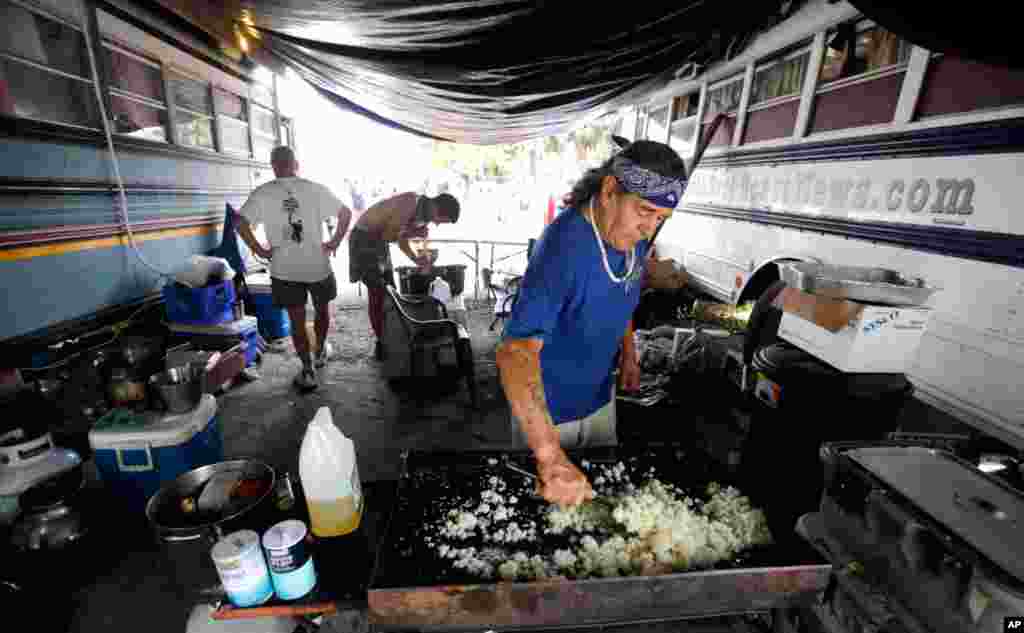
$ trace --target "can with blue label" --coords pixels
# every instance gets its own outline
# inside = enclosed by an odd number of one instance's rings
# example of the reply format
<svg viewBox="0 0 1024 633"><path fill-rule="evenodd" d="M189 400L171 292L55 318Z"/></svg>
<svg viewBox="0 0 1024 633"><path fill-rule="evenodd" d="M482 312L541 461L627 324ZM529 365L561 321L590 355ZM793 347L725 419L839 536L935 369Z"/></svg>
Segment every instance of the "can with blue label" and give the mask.
<svg viewBox="0 0 1024 633"><path fill-rule="evenodd" d="M316 585L316 576L313 560L306 540L308 533L306 525L301 520L287 520L273 526L264 534L262 540L274 588L279 598L283 600L295 600L308 594Z"/></svg>
<svg viewBox="0 0 1024 633"><path fill-rule="evenodd" d="M265 603L274 593L272 583L260 544L260 537L255 531L243 530L229 534L216 543L210 553L229 600L237 607L249 607Z"/></svg>

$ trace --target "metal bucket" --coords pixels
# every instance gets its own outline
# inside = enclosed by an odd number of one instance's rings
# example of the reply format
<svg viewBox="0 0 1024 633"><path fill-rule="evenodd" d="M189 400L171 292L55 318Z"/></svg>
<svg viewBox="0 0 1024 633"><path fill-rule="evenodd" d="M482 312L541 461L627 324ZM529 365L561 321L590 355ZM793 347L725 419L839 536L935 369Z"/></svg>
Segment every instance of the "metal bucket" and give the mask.
<svg viewBox="0 0 1024 633"><path fill-rule="evenodd" d="M146 516L163 555L168 575L174 579L184 597L200 600L218 599L225 594L211 556L212 547L227 534L244 529L254 530L260 533L275 522L274 489L276 478L275 470L265 463L253 460L234 460L204 466L184 473L161 488L147 503ZM189 523L181 507L183 498L197 499L204 486L216 473L242 471L243 477L265 479L269 482L266 491L233 513L207 522Z"/></svg>
<svg viewBox="0 0 1024 633"><path fill-rule="evenodd" d="M169 412L173 414L179 414L186 413L195 409L202 395L202 387L200 379L201 369L198 365L191 364L179 367L174 367L150 376L149 382L156 391Z"/></svg>

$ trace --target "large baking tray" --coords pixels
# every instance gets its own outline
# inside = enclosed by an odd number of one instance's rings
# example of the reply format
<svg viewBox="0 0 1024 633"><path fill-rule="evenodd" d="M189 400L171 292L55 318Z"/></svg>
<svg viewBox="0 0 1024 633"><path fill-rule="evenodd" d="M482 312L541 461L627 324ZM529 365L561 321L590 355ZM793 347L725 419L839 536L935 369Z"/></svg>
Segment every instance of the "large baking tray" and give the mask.
<svg viewBox="0 0 1024 633"><path fill-rule="evenodd" d="M952 531L1002 569L1010 573L1020 582L1024 582L1024 539L1021 535L1024 528L1024 494L995 477L988 475L952 454L944 451L921 447L870 446L848 450L845 454L938 522Z"/></svg>
<svg viewBox="0 0 1024 633"><path fill-rule="evenodd" d="M812 294L839 299L848 299L867 303L900 306L917 306L925 304L938 288L929 286L922 279L906 277L897 271L882 268L835 266L805 262L781 265L781 278L790 286Z"/></svg>
<svg viewBox="0 0 1024 633"><path fill-rule="evenodd" d="M820 554L798 539L785 539L785 544L757 547L713 568L666 575L576 580L559 579L529 582L487 582L454 569L423 543L424 526L442 511L440 497L457 490L460 496L478 494L485 476L501 475L513 490L527 492L533 484L501 466L505 458L525 469L534 468L529 454L486 452L440 453L408 453L389 527L380 543L368 595L370 621L379 629L462 630L500 627L504 629L550 626L583 626L647 620L697 618L763 611L825 588L830 568ZM659 477L695 494L712 481L742 487L742 483L702 456L673 442L644 447L593 449L569 454L578 463L587 460L594 464L621 462L655 468ZM751 500L770 515L770 507L756 498ZM546 507L540 499L533 499L538 515Z"/></svg>

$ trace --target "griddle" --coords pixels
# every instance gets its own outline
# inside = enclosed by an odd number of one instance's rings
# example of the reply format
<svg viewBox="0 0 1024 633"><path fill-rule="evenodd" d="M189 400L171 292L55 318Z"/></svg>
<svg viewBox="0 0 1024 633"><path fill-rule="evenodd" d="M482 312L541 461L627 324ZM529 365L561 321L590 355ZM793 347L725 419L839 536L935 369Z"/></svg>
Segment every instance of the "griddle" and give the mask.
<svg viewBox="0 0 1024 633"><path fill-rule="evenodd" d="M529 452L467 452L408 452L387 532L380 542L368 595L371 623L382 629L408 628L454 630L487 627L518 628L607 624L669 618L692 618L765 611L797 596L821 591L826 585L830 567L821 556L803 541L782 534L775 544L752 548L729 560L708 568L657 576L517 581L486 580L455 568L424 541L433 535L432 527L453 505L453 500L477 499L492 475L503 479L509 492L519 497L517 522L523 526L525 516L543 528L547 503L531 494L534 482L506 468L505 461L533 472L535 466ZM570 452L570 458L580 466L624 464L639 483L653 467L656 478L674 485L693 498L705 499L709 482L735 486L744 492L743 483L701 454L674 442L644 446L594 449ZM540 543L521 542L511 547L531 555L569 546L569 535L544 535ZM461 547L486 547L481 538L467 540ZM751 499L770 516L770 500Z"/></svg>

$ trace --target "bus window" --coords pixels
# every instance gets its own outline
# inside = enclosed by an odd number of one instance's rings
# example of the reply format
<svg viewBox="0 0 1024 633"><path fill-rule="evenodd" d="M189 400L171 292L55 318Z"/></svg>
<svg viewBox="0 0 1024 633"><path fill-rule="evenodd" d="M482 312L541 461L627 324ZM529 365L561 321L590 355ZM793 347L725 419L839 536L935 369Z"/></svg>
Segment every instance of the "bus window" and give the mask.
<svg viewBox="0 0 1024 633"><path fill-rule="evenodd" d="M667 141L670 103L666 105L650 110L647 117L647 122L645 138L653 141L663 142Z"/></svg>
<svg viewBox="0 0 1024 633"><path fill-rule="evenodd" d="M161 66L157 63L104 41L104 51L106 55L111 107L110 117L116 133L166 143L168 122Z"/></svg>
<svg viewBox="0 0 1024 633"><path fill-rule="evenodd" d="M830 30L826 36L827 44L819 77L820 84L815 100L811 129L811 133L889 122L893 119L912 45L890 32L867 21L847 23Z"/></svg>
<svg viewBox="0 0 1024 633"><path fill-rule="evenodd" d="M228 153L249 157L250 153L248 114L245 99L229 92L218 89L214 89L214 101L220 138L221 150Z"/></svg>
<svg viewBox="0 0 1024 633"><path fill-rule="evenodd" d="M4 0L0 0L0 113L9 115L96 128L99 122L98 110L85 49L84 36L77 27L48 17Z"/></svg>
<svg viewBox="0 0 1024 633"><path fill-rule="evenodd" d="M753 80L743 142L749 143L791 136L795 127L803 84L811 52L805 49L774 60L756 69Z"/></svg>
<svg viewBox="0 0 1024 633"><path fill-rule="evenodd" d="M673 98L673 102L669 141L670 146L678 152L684 159L692 156L695 150L695 135L697 127L697 121L696 117L699 99L699 92Z"/></svg>
<svg viewBox="0 0 1024 633"><path fill-rule="evenodd" d="M175 106L175 125L177 142L184 146L197 147L214 150L212 122L212 108L210 88L208 84L177 73L168 73L168 83Z"/></svg>
<svg viewBox="0 0 1024 633"><path fill-rule="evenodd" d="M826 37L827 44L820 74L821 84L878 70L891 66L905 63L909 60L911 45L894 34L880 27L874 26L869 22L865 21L858 24L848 23L830 30Z"/></svg>
<svg viewBox="0 0 1024 633"><path fill-rule="evenodd" d="M256 159L263 162L269 162L271 152L277 144L276 129L274 113L270 110L251 103L250 113L253 142L253 152Z"/></svg>
<svg viewBox="0 0 1024 633"><path fill-rule="evenodd" d="M703 120L702 137L706 132L708 127L718 113L732 114L719 127L708 146L727 146L731 145L736 122L734 114L738 109L743 87L743 77L739 76L725 81L708 88L707 99Z"/></svg>
<svg viewBox="0 0 1024 633"><path fill-rule="evenodd" d="M1024 104L1024 70L989 65L948 55L933 57L929 62L922 91L917 108L917 116L921 118L972 111L982 109L1003 107Z"/></svg>
<svg viewBox="0 0 1024 633"><path fill-rule="evenodd" d="M281 116L280 136L282 145L288 146L293 148L295 147L295 143L293 127L293 122L289 119Z"/></svg>

